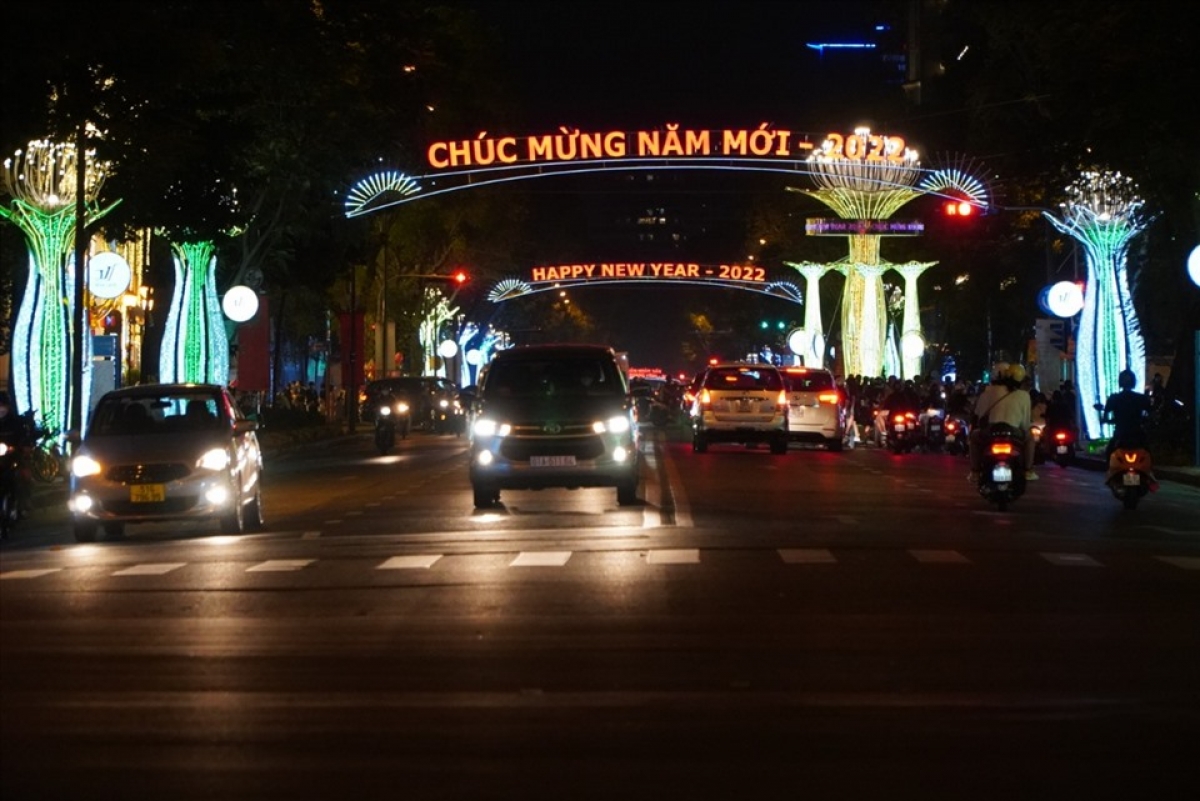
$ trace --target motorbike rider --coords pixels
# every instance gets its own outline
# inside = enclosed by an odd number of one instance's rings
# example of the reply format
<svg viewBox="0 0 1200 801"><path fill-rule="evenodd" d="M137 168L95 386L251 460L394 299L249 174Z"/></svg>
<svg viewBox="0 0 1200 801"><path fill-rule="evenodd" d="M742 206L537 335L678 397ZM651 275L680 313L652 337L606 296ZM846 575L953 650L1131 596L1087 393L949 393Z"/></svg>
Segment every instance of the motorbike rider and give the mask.
<svg viewBox="0 0 1200 801"><path fill-rule="evenodd" d="M16 453L23 455L13 460L13 470L2 478L6 481L11 480L16 482L19 516L24 517L30 508L31 478L23 457L25 450L34 444L34 436L26 420L15 412L7 393L0 392L0 441L14 449Z"/></svg>
<svg viewBox="0 0 1200 801"><path fill-rule="evenodd" d="M994 368L992 381L980 394L976 401L969 438L969 452L971 463L971 471L968 476L969 481L977 484L983 463L983 451L986 445L988 427L993 424L1004 423L1020 431L1024 441L1023 455L1026 481L1039 480L1033 469L1034 457L1034 442L1031 427L1031 406L1029 393L1020 387L1026 376L1024 368L1018 364L997 363Z"/></svg>
<svg viewBox="0 0 1200 801"><path fill-rule="evenodd" d="M1102 410L1102 422L1111 422L1115 429L1106 449L1106 459L1118 446L1130 448L1148 448L1148 438L1144 424L1151 412L1152 402L1150 397L1135 390L1136 376L1131 370L1125 369L1120 372L1118 379L1120 391L1109 396Z"/></svg>

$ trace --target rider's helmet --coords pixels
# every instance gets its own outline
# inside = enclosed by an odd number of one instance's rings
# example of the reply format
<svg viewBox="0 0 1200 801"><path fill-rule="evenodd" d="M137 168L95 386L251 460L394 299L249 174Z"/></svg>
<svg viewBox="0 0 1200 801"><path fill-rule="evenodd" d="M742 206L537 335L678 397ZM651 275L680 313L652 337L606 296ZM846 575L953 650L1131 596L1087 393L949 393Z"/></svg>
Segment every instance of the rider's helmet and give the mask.
<svg viewBox="0 0 1200 801"><path fill-rule="evenodd" d="M1136 382L1136 376L1133 371L1126 369L1120 372L1118 378L1118 383L1121 389L1128 390L1134 389Z"/></svg>
<svg viewBox="0 0 1200 801"><path fill-rule="evenodd" d="M1025 369L1019 364L1014 364L1009 367L1007 378L1018 385L1025 380L1026 374Z"/></svg>
<svg viewBox="0 0 1200 801"><path fill-rule="evenodd" d="M1009 375L1010 367L1007 362L997 362L992 366L991 381L995 382L1007 379Z"/></svg>

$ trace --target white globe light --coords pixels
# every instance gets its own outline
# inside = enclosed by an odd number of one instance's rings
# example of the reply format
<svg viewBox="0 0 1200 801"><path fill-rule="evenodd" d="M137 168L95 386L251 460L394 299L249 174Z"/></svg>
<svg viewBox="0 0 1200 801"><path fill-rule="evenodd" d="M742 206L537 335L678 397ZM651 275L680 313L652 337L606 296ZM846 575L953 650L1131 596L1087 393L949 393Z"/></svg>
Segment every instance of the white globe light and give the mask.
<svg viewBox="0 0 1200 801"><path fill-rule="evenodd" d="M787 338L787 344L792 353L798 355L802 355L806 353L811 339L806 329L798 328L790 332Z"/></svg>
<svg viewBox="0 0 1200 801"><path fill-rule="evenodd" d="M1064 318L1074 316L1083 308L1083 293L1078 284L1070 281L1061 281L1053 285L1047 290L1046 303L1051 313Z"/></svg>
<svg viewBox="0 0 1200 801"><path fill-rule="evenodd" d="M222 310L228 318L238 323L245 322L253 318L257 311L259 303L256 292L247 286L241 285L230 288L222 299Z"/></svg>
<svg viewBox="0 0 1200 801"><path fill-rule="evenodd" d="M1195 285L1200 286L1200 244L1190 252L1187 262L1187 268L1190 278Z"/></svg>
<svg viewBox="0 0 1200 801"><path fill-rule="evenodd" d="M96 254L88 260L88 288L93 296L104 299L118 298L130 286L131 276L131 269L127 261L115 252L107 251Z"/></svg>
<svg viewBox="0 0 1200 801"><path fill-rule="evenodd" d="M923 355L926 346L926 342L922 334L917 331L909 331L902 335L900 342L900 347L902 355L906 358L915 358Z"/></svg>
<svg viewBox="0 0 1200 801"><path fill-rule="evenodd" d="M455 356L458 351L458 345L452 340L445 340L438 346L438 354L442 357L447 359Z"/></svg>
<svg viewBox="0 0 1200 801"><path fill-rule="evenodd" d="M467 363L472 366L478 366L482 361L482 353L477 349L466 350L465 357Z"/></svg>

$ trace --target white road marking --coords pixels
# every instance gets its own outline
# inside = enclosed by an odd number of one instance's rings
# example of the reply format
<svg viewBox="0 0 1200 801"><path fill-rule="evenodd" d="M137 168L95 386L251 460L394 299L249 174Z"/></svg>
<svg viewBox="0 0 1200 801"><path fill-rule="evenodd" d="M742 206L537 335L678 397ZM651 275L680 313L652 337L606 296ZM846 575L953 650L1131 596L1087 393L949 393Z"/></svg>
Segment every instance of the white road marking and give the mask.
<svg viewBox="0 0 1200 801"><path fill-rule="evenodd" d="M1186 570L1200 570L1200 557L1176 557L1156 556L1155 558L1164 562ZM1 574L0 578L4 578Z"/></svg>
<svg viewBox="0 0 1200 801"><path fill-rule="evenodd" d="M322 535L320 531L306 531L301 535L301 539L306 540L310 540L318 538Z"/></svg>
<svg viewBox="0 0 1200 801"><path fill-rule="evenodd" d="M1086 554L1056 553L1043 553L1040 555L1052 564L1063 566L1072 566L1103 567L1101 563Z"/></svg>
<svg viewBox="0 0 1200 801"><path fill-rule="evenodd" d="M829 549L779 549L778 553L785 563L796 564L827 564L836 563L836 559Z"/></svg>
<svg viewBox="0 0 1200 801"><path fill-rule="evenodd" d="M54 573L60 572L63 568L47 568L45 569L32 569L16 570L0 573L0 580L15 579L26 579L35 578Z"/></svg>
<svg viewBox="0 0 1200 801"><path fill-rule="evenodd" d="M146 564L141 564L112 573L113 576L159 575L162 575L182 567L187 563L148 563Z"/></svg>
<svg viewBox="0 0 1200 801"><path fill-rule="evenodd" d="M428 554L426 555L394 556L379 565L375 569L401 569L428 568L441 559L443 555L437 554Z"/></svg>
<svg viewBox="0 0 1200 801"><path fill-rule="evenodd" d="M552 566L564 566L573 553L569 551L547 551L545 552L522 552L509 563L509 567Z"/></svg>
<svg viewBox="0 0 1200 801"><path fill-rule="evenodd" d="M699 549L660 549L647 551L647 564L691 564L700 562Z"/></svg>
<svg viewBox="0 0 1200 801"><path fill-rule="evenodd" d="M316 560L300 559L295 560L270 560L248 568L246 572L280 572L299 571Z"/></svg>

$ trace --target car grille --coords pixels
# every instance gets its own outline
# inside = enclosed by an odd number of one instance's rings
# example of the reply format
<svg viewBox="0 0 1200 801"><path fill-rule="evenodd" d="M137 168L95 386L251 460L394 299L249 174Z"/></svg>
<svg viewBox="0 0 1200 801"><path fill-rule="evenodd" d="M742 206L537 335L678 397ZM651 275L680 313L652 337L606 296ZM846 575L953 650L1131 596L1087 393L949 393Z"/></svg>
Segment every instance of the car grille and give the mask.
<svg viewBox="0 0 1200 801"><path fill-rule="evenodd" d="M108 481L127 484L136 483L165 483L186 478L191 472L186 465L179 463L164 463L162 464L138 464L114 466L106 472L105 477Z"/></svg>
<svg viewBox="0 0 1200 801"><path fill-rule="evenodd" d="M106 501L103 505L104 511L111 514L121 516L162 515L177 515L188 511L197 505L198 496L187 496L170 498L162 502L144 503L137 503L129 501Z"/></svg>
<svg viewBox="0 0 1200 801"><path fill-rule="evenodd" d="M574 456L577 461L598 459L605 453L605 447L601 437L594 434L566 436L519 436L515 433L505 438L500 445L499 452L504 459L516 462L528 462L533 455L544 456Z"/></svg>

